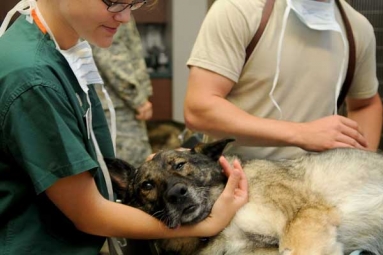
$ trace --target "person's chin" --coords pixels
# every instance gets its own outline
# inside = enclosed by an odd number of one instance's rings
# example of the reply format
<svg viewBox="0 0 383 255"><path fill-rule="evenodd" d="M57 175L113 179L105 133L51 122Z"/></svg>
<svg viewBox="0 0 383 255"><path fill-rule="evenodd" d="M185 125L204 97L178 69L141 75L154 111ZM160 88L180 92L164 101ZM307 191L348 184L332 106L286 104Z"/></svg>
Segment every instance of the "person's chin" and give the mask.
<svg viewBox="0 0 383 255"><path fill-rule="evenodd" d="M96 46L102 48L107 48L112 44L113 40L113 36L109 36L111 37L104 37L98 40L97 39L92 42L91 43Z"/></svg>

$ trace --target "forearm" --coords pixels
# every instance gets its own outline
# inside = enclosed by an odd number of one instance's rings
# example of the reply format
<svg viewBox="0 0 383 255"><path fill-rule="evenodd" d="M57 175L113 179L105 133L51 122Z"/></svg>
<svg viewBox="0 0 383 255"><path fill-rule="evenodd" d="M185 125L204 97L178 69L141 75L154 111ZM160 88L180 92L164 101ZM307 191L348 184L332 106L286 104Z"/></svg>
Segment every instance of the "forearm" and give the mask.
<svg viewBox="0 0 383 255"><path fill-rule="evenodd" d="M184 110L185 122L189 129L202 132L216 138L225 138L230 137L235 138L237 143L247 146L279 146L292 145L295 141L297 133L302 126L297 123L288 122L256 117L246 112L233 104L226 99L227 95L231 92L235 83L231 80L214 72L202 68L191 66L187 91L184 103Z"/></svg>
<svg viewBox="0 0 383 255"><path fill-rule="evenodd" d="M86 172L61 179L45 191L49 198L73 223L79 230L93 235L139 239L167 238L193 236L210 236L215 235L227 225L237 210L247 202L247 185L246 178L239 164L234 167L238 169L236 174L231 174L230 166L226 163L225 171L230 175L225 189L213 207L210 217L195 225L182 227L173 230L168 228L158 220L151 216L135 208L109 201L102 197L97 188L94 180L90 173ZM225 208L226 213L222 216L222 208Z"/></svg>
<svg viewBox="0 0 383 255"><path fill-rule="evenodd" d="M138 209L128 206L105 200L104 201L95 205L95 212L84 223L84 225L76 225L82 231L90 234L104 236L138 239L149 239L168 238L192 236L199 236L203 231L198 224L192 227L181 227L177 229L169 229L160 221Z"/></svg>
<svg viewBox="0 0 383 255"><path fill-rule="evenodd" d="M208 98L200 98L198 104L194 104L190 102L185 102L185 120L186 124L190 129L202 132L216 138L234 137L237 143L246 146L276 146L295 145L295 137L301 126L297 123L261 118L251 115L237 107L225 99L220 97L210 97Z"/></svg>
<svg viewBox="0 0 383 255"><path fill-rule="evenodd" d="M45 192L52 201L73 223L79 230L90 234L102 236L131 238L140 239L147 239L186 236L197 236L207 231L199 225L193 227L181 228L174 230L169 229L162 223L153 217L135 208L109 201L102 197L97 188L93 178L88 171L77 175L64 178L58 181Z"/></svg>
<svg viewBox="0 0 383 255"><path fill-rule="evenodd" d="M333 148L344 147L361 148L365 149L367 146L367 142L365 138L361 133L357 122L345 117L337 115L328 116L308 122L302 123L290 122L258 117L249 114L225 99L235 84L232 80L213 72L197 67L191 67L184 107L185 124L192 130L200 131L216 138L230 137L235 138L240 145L249 146L296 146L308 151L321 151ZM348 100L347 105L354 111L370 104L372 98L361 100ZM375 122L373 127L378 127L382 117L380 112L379 121ZM371 134L371 140L376 139ZM367 125L370 123L366 123L362 125ZM369 130L374 129L370 127Z"/></svg>
<svg viewBox="0 0 383 255"><path fill-rule="evenodd" d="M185 118L187 126L191 129L203 132L215 138L231 137L236 139L237 143L244 146L296 146L308 151L322 151L333 148L341 147L366 148L367 144L366 140L361 133L357 123L350 119L336 115L328 116L311 122L299 123L275 120L253 116L243 111L223 98L217 97L212 97L208 98L200 98L198 105L186 101L185 106ZM379 120L372 125L377 128L381 122L381 114ZM371 134L371 140L376 139ZM362 125L369 125L367 122ZM368 126L369 130L374 129ZM380 132L374 132L375 135Z"/></svg>
<svg viewBox="0 0 383 255"><path fill-rule="evenodd" d="M380 141L382 125L382 106L380 97L377 95L372 98L370 103L365 106L361 107L355 107L348 110L348 117L353 120L357 122L365 137L368 143L368 149L370 150L377 151Z"/></svg>

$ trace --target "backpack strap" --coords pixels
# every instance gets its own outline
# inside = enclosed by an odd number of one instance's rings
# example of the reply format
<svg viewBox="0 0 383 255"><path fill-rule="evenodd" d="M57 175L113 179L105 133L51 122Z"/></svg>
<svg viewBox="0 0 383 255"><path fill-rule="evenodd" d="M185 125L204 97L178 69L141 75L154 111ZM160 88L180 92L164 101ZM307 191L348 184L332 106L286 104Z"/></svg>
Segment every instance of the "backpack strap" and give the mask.
<svg viewBox="0 0 383 255"><path fill-rule="evenodd" d="M274 6L275 0L266 0L266 2L263 10L261 19L260 24L254 36L249 44L246 49L246 52L245 65L253 51L260 39L264 31L272 12Z"/></svg>
<svg viewBox="0 0 383 255"><path fill-rule="evenodd" d="M341 107L345 100L347 94L351 86L351 84L353 80L356 63L356 49L355 42L351 25L342 6L340 2L340 0L335 0L336 3L339 9L345 28L348 41L349 45L349 58L347 71L346 76L339 95L337 102L338 109Z"/></svg>
<svg viewBox="0 0 383 255"><path fill-rule="evenodd" d="M351 86L352 80L353 80L356 62L356 49L355 42L351 25L339 0L335 0L341 15L344 24L349 45L349 58L347 71L345 79L337 101L338 109L344 102L347 94ZM246 49L245 65L260 39L265 29L272 12L274 6L275 0L267 0L263 10L260 24L254 36L249 44Z"/></svg>

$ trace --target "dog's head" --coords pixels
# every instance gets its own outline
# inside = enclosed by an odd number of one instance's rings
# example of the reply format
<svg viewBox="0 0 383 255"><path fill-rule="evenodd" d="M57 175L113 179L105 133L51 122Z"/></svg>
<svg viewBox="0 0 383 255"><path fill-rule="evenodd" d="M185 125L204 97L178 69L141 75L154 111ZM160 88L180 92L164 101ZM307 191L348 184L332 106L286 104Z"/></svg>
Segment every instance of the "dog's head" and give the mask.
<svg viewBox="0 0 383 255"><path fill-rule="evenodd" d="M114 188L117 193L124 203L140 209L152 215L162 221L170 228L175 228L181 225L197 223L208 216L214 203L224 188L227 179L223 173L218 160L222 154L225 147L228 143L234 141L233 139L226 139L215 142L206 144L202 143L189 150L170 150L158 152L150 161L145 162L142 166L137 169L132 168L129 164L119 160L109 161L107 163L112 179Z"/></svg>

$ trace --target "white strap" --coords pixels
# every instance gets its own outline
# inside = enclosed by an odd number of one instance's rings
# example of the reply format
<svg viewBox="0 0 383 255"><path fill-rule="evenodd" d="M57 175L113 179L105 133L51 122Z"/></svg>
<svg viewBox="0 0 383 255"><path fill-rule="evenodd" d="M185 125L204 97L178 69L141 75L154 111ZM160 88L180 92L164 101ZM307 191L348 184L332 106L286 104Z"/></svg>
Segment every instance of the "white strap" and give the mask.
<svg viewBox="0 0 383 255"><path fill-rule="evenodd" d="M117 134L116 121L116 115L112 100L111 99L106 89L105 88L104 84L101 84L102 88L102 91L105 96L108 107L108 109L110 113L110 119L111 117L110 124L110 128L113 146L115 155L117 155L116 150L116 138Z"/></svg>
<svg viewBox="0 0 383 255"><path fill-rule="evenodd" d="M91 104L88 93L87 95L86 93L89 106L89 110L90 114L88 115L87 116L87 123L88 127L87 128L89 132L96 152L97 158L97 160L102 171L105 181L107 189L108 194L108 198L110 201L114 201L114 196L112 184L109 172L100 149L95 135L93 129L92 123ZM107 237L108 241L109 251L110 251L112 255L123 255L120 245L116 238L112 237Z"/></svg>
<svg viewBox="0 0 383 255"><path fill-rule="evenodd" d="M12 18L16 12L18 12L24 15L26 15L26 19L32 24L33 20L31 16L31 10L35 8L36 6L36 1L34 0L22 0L13 8L9 11L4 19L2 24L0 28L0 37L4 34Z"/></svg>
<svg viewBox="0 0 383 255"><path fill-rule="evenodd" d="M92 128L90 131L92 139L96 152L97 156L97 160L99 164L103 174L107 188L108 193L108 197L110 201L114 201L114 197L111 179L105 162L100 149L94 133ZM108 241L109 251L110 251L112 255L116 254L117 255L123 255L120 245L117 239L113 237L107 237Z"/></svg>
<svg viewBox="0 0 383 255"><path fill-rule="evenodd" d="M91 132L90 130L92 140L96 151L97 156L97 160L103 173L107 188L108 193L108 197L110 201L114 201L114 197L112 185L111 180L106 164L104 160L100 149L98 144L94 133L92 129Z"/></svg>

